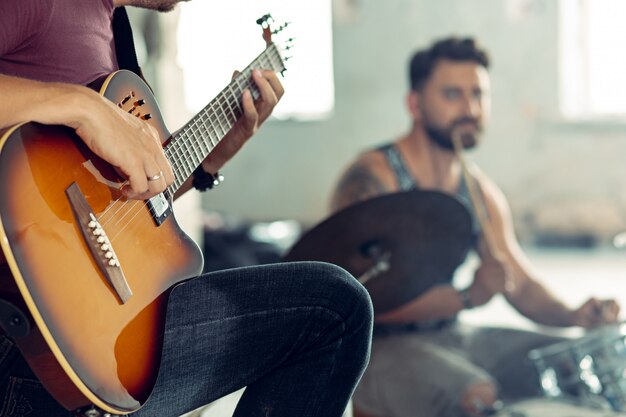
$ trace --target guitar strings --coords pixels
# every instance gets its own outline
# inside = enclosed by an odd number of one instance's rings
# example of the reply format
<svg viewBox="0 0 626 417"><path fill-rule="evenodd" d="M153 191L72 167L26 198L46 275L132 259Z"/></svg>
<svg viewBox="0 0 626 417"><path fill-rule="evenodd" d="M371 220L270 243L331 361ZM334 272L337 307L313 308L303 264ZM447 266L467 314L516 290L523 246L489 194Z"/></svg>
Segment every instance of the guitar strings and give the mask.
<svg viewBox="0 0 626 417"><path fill-rule="evenodd" d="M204 144L206 149L206 154L210 153L219 141L213 144L213 139L210 134L206 134L197 136L195 132L203 130L209 130L206 121L209 121L213 130L217 132L217 128L212 120L204 120L205 115L202 113L201 117L197 118L188 126L196 128L190 136L187 131L180 135L176 136L170 146L167 147L165 151L174 167L180 166L181 162L185 165L186 171L190 173L195 169L192 165L188 163L190 158L179 158L177 154L192 156L192 150L195 155L195 162L201 163L201 157L197 151L198 147L203 148L200 143ZM148 204L147 202L135 200L122 202L117 209L104 224L114 227L121 225L123 226L109 239L112 243L132 223ZM223 114L212 110L220 115L216 118L223 136L234 124L233 120L229 120L229 116L224 110L224 105L230 113L231 119L236 120L235 114L235 110L242 112L240 103L234 93L228 98L219 101L219 110L222 110ZM118 216L119 212L125 208L128 209L120 216ZM126 223L122 223L130 214L131 218ZM176 190L171 190L172 197ZM211 144L206 143L207 137ZM133 205L127 206L128 202ZM122 199L119 199L115 202L117 203ZM173 146L178 143L180 146ZM177 174L179 170L175 168Z"/></svg>
<svg viewBox="0 0 626 417"><path fill-rule="evenodd" d="M232 116L232 120L229 120L227 113L225 119L224 114L220 115L217 120L224 136L229 129L228 123L234 124L238 118L234 110L238 110L240 114L242 113L239 101L238 102L237 97L241 93L234 94L232 91L232 86L236 84L240 91L244 91L240 84L242 77L237 77L227 88L231 90L231 95L226 97L226 102L224 103L223 96L218 96L218 100L217 100L209 107L214 107L216 103L220 103L220 110L225 113L226 113L221 105L226 104L226 109L230 111L230 116ZM192 131L193 137L186 136L183 131L182 139L191 139L191 140L195 139L195 145L198 145L198 143L205 143L207 150L202 149L207 155L212 149L206 142L206 137L208 136L209 139L213 148L217 145L214 143L209 130L208 135L199 136L202 141L203 142L199 142L197 137L195 136L195 132L199 130L198 121L203 122L202 125L207 131L206 121L204 118L206 114L201 113L199 114L200 118L196 118L187 126L195 127L196 131ZM131 209L137 206L139 201L128 201L119 206L118 209L110 216L113 218L122 210L127 203L133 203ZM135 212L131 219L127 225L130 224L148 203L144 202ZM273 57L269 57L269 62L263 62L263 58L267 55L262 54L258 60L264 65L267 64L275 67L273 60ZM186 147L186 154L190 154L188 145L190 141L189 140L185 141L181 141L182 145ZM130 212L129 209L122 217L117 219L118 221L115 225L119 224ZM111 207L110 207L102 213L100 217L102 220L109 211ZM197 147L192 147L192 149L196 155L197 162L199 160L199 156L197 152ZM166 155L170 149L173 149L175 153L178 149L175 147L168 147L166 150ZM228 129L225 129L221 122L223 121L228 122L227 124ZM194 169L193 166L189 165L187 170L191 171ZM214 130L216 129L212 121L209 120ZM188 162L188 158L181 160L186 163ZM128 181L126 181L121 185L123 186L128 184ZM102 224L107 224L110 222L108 220ZM122 200L120 199L116 200L116 203ZM255 85L249 86L247 87L256 87ZM280 62L280 58L279 56L278 62ZM254 92L258 95L258 91ZM171 160L174 158L167 158ZM272 49L268 49L268 50L272 51ZM244 72L241 74L245 74L245 70ZM191 129L187 129L188 132ZM174 157L176 155L171 155ZM119 233L115 236L119 235Z"/></svg>
<svg viewBox="0 0 626 417"><path fill-rule="evenodd" d="M190 149L189 142L195 142L195 145L204 144L204 146L198 146L207 154L216 146L217 142L213 140L214 133L210 131L206 125L207 120L204 114L200 114L199 117L195 117L188 125L188 127L193 127L193 130L188 128L183 130L181 134L172 138L176 143L185 147L184 151L176 146L169 146L164 150L168 160L172 161L175 171L180 172L176 167L176 163L181 161L187 163L189 158L178 158L178 156L183 156L190 153ZM198 137L195 132L202 130L201 127L207 130L206 135ZM179 186L176 182L186 175L178 175L173 185L177 189ZM196 149L197 147L191 147L196 155L196 160L200 161L200 157ZM101 220L110 211L111 206L101 214ZM114 216L121 210L122 206L111 215ZM194 169L191 165L187 165L187 171ZM236 102L229 99L229 106ZM128 185L128 180L122 184L122 187ZM113 202L115 203L120 202L121 198ZM215 132L216 130L215 126L211 126ZM207 138L210 142L210 145L206 142ZM175 141L180 138L183 141ZM214 102L212 107L216 106ZM193 136L189 136L190 132ZM211 110L216 111L213 108Z"/></svg>
<svg viewBox="0 0 626 417"><path fill-rule="evenodd" d="M249 76L252 67L260 64L267 68L282 68L282 61L276 48L268 48L232 81L217 98L211 102L181 130L180 134L172 136L172 140L164 150L166 155L172 164L176 173L178 173L180 164L184 164L187 172L183 172L183 176L178 176L174 183L166 189L170 191L172 197L193 171L202 161L202 157L198 152L198 146L203 152L206 157L221 140L218 136L214 144L211 132L219 133L214 121L216 120L223 138L234 125L243 112L239 98L245 87L249 88L255 100L260 96L260 92ZM138 215L149 205L148 201L132 200L123 201L121 196L104 210L98 218L102 226L116 227L122 224L122 227L108 239L111 243L134 222ZM105 221L105 218L114 206L118 207ZM128 179L121 184L122 188L128 185ZM273 56L268 56L267 52L275 54L277 59ZM209 115L209 110L213 112L213 120ZM179 150L183 158L176 157ZM125 212L118 218L119 213L126 208ZM231 89L235 86L239 89L235 92ZM130 219L124 223L122 223L130 215ZM195 133L200 131L199 139ZM154 215L153 208L148 209ZM229 89L230 95L224 94ZM239 83L245 79L243 86ZM176 183L183 178L181 184ZM205 144L205 150L200 144ZM185 147L184 152L180 147ZM218 104L219 108L213 108ZM207 138L211 142L207 144Z"/></svg>

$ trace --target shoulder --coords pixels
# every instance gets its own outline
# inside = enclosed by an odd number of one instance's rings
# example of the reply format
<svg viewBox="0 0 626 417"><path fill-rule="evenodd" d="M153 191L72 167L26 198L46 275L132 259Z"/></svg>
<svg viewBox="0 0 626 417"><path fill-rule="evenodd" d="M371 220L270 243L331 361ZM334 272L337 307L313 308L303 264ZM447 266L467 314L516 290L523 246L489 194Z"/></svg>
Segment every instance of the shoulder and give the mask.
<svg viewBox="0 0 626 417"><path fill-rule="evenodd" d="M353 161L348 166L344 171L336 185L333 195L331 205L332 211L336 211L358 202L394 191L395 187L395 183L384 154L377 149L373 149L362 153Z"/></svg>
<svg viewBox="0 0 626 417"><path fill-rule="evenodd" d="M502 189L497 185L495 181L476 166L474 166L472 170L472 174L478 184L480 192L486 204L490 216L500 222L509 222L511 215L508 201Z"/></svg>
<svg viewBox="0 0 626 417"><path fill-rule="evenodd" d="M389 167L385 156L379 149L371 149L360 154L348 167L346 171L348 172L353 169L365 169L373 173L382 172Z"/></svg>

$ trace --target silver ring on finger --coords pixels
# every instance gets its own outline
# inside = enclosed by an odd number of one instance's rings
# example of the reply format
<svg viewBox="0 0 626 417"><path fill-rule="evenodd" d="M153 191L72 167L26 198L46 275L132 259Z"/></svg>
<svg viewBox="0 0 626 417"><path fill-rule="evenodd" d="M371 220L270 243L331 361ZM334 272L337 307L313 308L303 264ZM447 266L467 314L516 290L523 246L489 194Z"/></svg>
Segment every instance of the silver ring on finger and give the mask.
<svg viewBox="0 0 626 417"><path fill-rule="evenodd" d="M158 174L151 176L146 177L148 181L155 181L159 180L162 177L163 173L161 170Z"/></svg>

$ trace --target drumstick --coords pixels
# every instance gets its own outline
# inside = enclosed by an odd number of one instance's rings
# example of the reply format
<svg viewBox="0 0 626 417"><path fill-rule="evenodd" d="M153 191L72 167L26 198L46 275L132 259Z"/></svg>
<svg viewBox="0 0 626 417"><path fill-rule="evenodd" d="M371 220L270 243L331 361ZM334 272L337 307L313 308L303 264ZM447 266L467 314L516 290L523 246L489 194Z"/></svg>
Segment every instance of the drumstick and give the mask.
<svg viewBox="0 0 626 417"><path fill-rule="evenodd" d="M471 202L474 209L484 238L486 250L490 256L496 259L500 259L499 252L497 248L493 232L484 203L480 197L476 185L475 178L471 176L469 169L464 159L463 150L464 149L461 136L457 131L453 131L451 137L453 144L455 153L461 166L463 175L467 186ZM510 276L506 276L505 291L510 292L514 291L515 285Z"/></svg>

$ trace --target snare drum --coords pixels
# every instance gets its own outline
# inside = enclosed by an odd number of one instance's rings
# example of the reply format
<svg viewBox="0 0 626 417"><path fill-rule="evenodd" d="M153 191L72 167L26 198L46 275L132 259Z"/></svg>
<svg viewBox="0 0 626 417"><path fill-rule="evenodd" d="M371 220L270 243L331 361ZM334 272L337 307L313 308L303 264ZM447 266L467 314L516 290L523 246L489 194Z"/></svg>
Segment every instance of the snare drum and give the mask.
<svg viewBox="0 0 626 417"><path fill-rule="evenodd" d="M529 357L534 364L538 372L541 386L546 397L554 398L566 398L576 397L584 404L592 407L626 411L626 325L622 324L608 326L591 331L581 338L562 342L542 348L529 351Z"/></svg>
<svg viewBox="0 0 626 417"><path fill-rule="evenodd" d="M590 408L559 400L543 398L544 399L531 399L517 402L506 406L492 417L616 417L620 416L624 417L624 414L612 411L600 410Z"/></svg>

